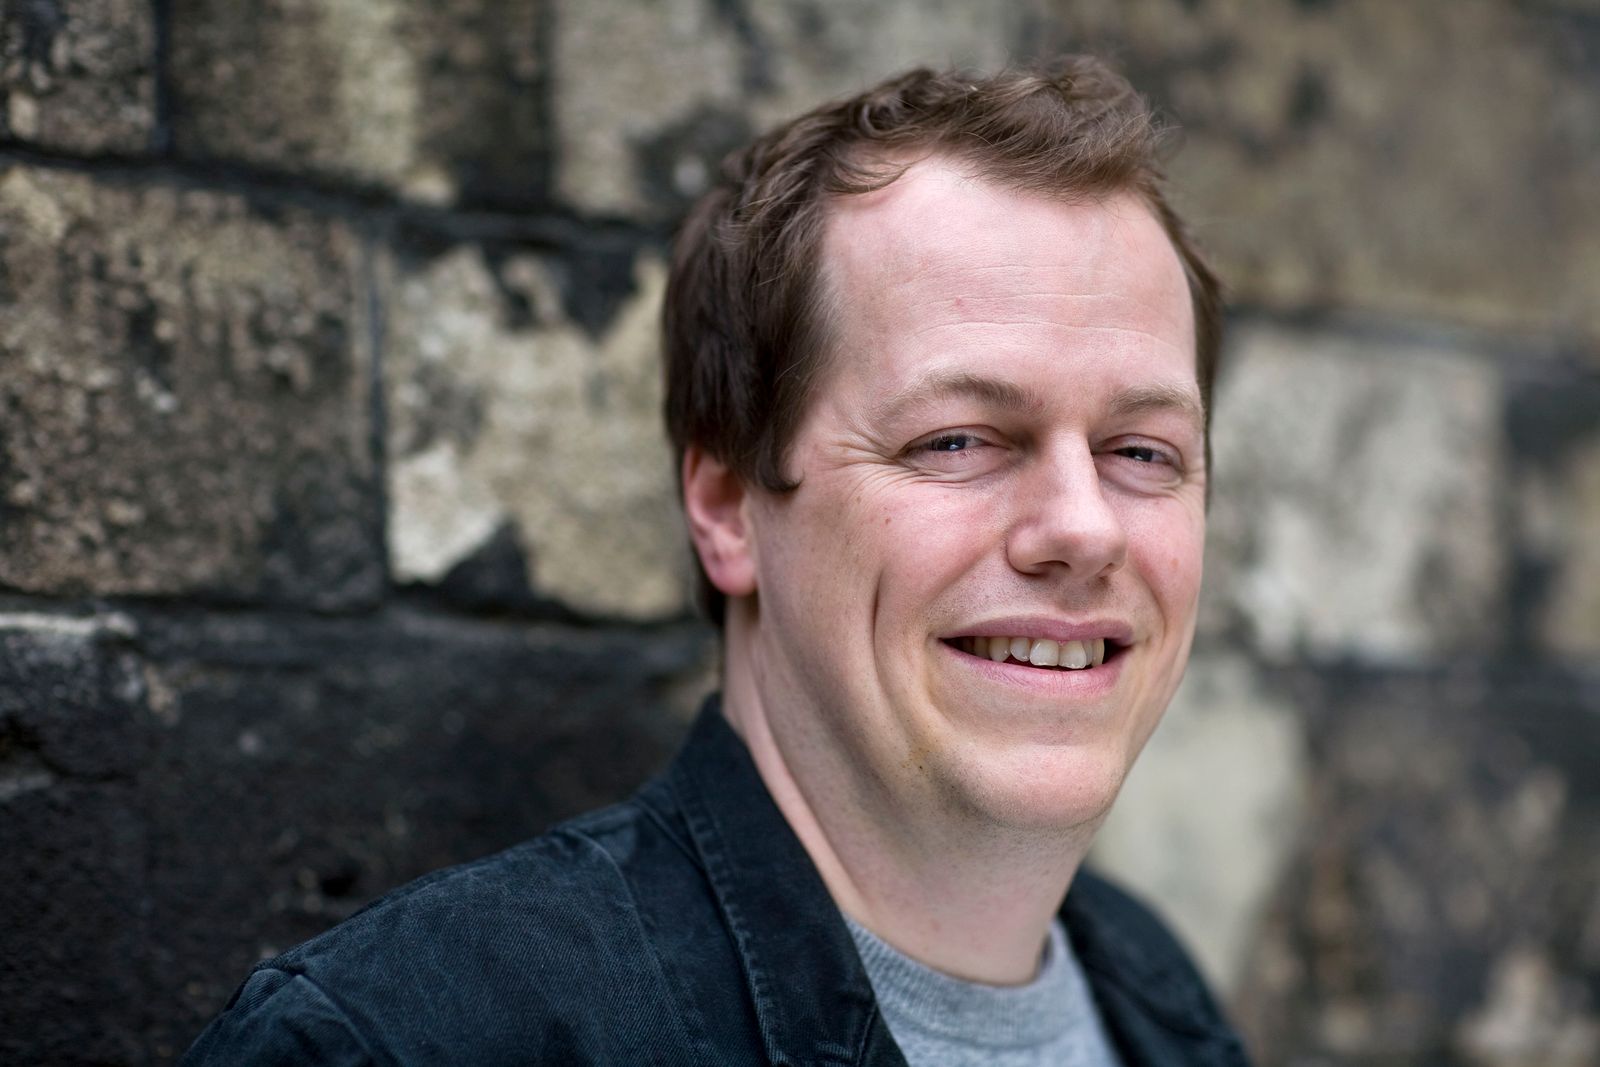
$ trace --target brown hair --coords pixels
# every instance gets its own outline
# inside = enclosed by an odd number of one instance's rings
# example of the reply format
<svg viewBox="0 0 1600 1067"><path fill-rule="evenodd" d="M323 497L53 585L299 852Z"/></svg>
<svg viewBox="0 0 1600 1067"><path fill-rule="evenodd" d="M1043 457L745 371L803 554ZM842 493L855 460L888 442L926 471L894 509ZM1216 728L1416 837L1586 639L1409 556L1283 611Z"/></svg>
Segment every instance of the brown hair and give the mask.
<svg viewBox="0 0 1600 1067"><path fill-rule="evenodd" d="M786 493L798 485L785 475L784 461L824 362L829 323L818 260L825 213L830 198L883 188L907 169L885 162L909 152L946 155L970 164L979 175L1013 189L1069 201L1131 191L1143 197L1172 240L1188 278L1194 308L1198 381L1207 418L1208 462L1210 401L1221 333L1220 284L1163 194L1160 156L1165 130L1128 82L1093 56L1071 56L1045 67L976 78L954 72L910 71L850 99L824 105L767 134L725 160L718 183L694 206L677 239L663 312L667 427L679 463L692 442L722 461L748 484ZM722 598L700 571L702 603L713 621L721 624Z"/></svg>

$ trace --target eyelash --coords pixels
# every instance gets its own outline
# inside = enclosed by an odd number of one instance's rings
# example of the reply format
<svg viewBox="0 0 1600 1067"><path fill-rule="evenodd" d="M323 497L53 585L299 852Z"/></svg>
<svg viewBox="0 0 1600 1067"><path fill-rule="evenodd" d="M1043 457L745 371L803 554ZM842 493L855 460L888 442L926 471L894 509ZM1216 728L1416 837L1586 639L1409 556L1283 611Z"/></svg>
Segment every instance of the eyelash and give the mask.
<svg viewBox="0 0 1600 1067"><path fill-rule="evenodd" d="M1161 461L1176 467L1176 462L1172 456L1162 450L1152 446L1144 445L1129 445L1113 450L1113 454L1120 455L1130 459L1136 458L1128 453L1146 453L1149 458L1139 458L1136 462L1149 463Z"/></svg>
<svg viewBox="0 0 1600 1067"><path fill-rule="evenodd" d="M973 474L991 469L998 460L989 452L995 442L975 432L954 430L938 433L910 446L905 454L909 457L920 456L927 469L953 475L960 473ZM1153 443L1129 443L1097 453L1100 458L1112 458L1132 464L1119 476L1107 472L1107 477L1134 478L1139 485L1168 484L1186 477L1181 455L1172 449Z"/></svg>
<svg viewBox="0 0 1600 1067"><path fill-rule="evenodd" d="M961 432L954 432L940 434L928 440L918 447L917 451L928 452L952 453L970 450L972 446L981 444L984 442L974 434ZM965 448L950 448L941 446L959 441L968 443Z"/></svg>

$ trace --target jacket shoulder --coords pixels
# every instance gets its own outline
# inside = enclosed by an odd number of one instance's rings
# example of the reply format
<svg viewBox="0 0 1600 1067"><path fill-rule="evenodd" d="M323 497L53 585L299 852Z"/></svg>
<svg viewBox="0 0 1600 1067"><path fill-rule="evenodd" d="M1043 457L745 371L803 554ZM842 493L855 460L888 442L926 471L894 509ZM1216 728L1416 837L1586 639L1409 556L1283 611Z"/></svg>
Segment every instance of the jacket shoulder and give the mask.
<svg viewBox="0 0 1600 1067"><path fill-rule="evenodd" d="M424 876L383 896L339 925L256 968L191 1052L189 1063L271 1062L271 1046L312 1029L327 1045L350 1049L337 1063L655 1062L645 1042L660 1045L674 1030L654 945L640 917L633 889L641 863L686 865L685 859L637 800L583 816L501 853ZM674 872L657 870L652 875L671 881ZM595 1019L608 1020L605 1027L583 1025Z"/></svg>

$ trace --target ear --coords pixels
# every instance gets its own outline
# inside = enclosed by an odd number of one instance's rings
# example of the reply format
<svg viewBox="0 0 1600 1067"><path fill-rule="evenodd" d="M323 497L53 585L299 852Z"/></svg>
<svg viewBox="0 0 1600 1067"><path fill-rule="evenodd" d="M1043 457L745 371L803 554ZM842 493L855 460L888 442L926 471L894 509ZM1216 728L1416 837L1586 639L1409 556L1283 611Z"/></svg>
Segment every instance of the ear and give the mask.
<svg viewBox="0 0 1600 1067"><path fill-rule="evenodd" d="M752 595L756 588L754 541L747 513L748 494L742 480L724 463L703 450L700 446L691 444L685 451L682 469L683 502L691 537L706 575L714 587L730 599Z"/></svg>

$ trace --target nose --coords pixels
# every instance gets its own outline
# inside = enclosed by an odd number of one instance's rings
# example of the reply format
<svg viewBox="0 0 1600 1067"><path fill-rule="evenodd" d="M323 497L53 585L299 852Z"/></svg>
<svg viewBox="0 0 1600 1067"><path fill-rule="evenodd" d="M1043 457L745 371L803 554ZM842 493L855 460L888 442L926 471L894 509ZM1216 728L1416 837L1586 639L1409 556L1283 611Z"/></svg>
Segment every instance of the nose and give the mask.
<svg viewBox="0 0 1600 1067"><path fill-rule="evenodd" d="M1018 487L1019 495L1006 545L1009 560L1015 569L1026 574L1044 574L1061 569L1075 578L1088 579L1109 575L1124 566L1129 539L1121 516L1107 497L1095 460L1084 441L1065 454L1042 456Z"/></svg>

